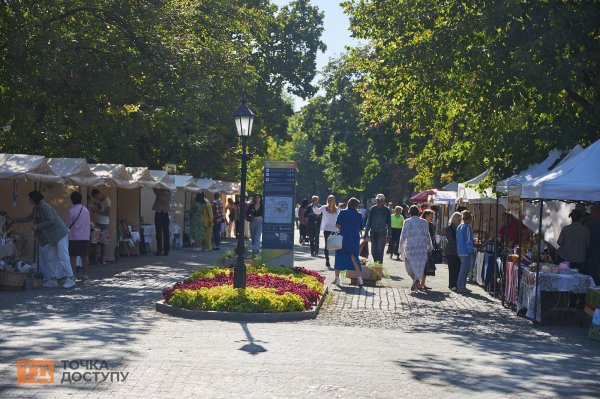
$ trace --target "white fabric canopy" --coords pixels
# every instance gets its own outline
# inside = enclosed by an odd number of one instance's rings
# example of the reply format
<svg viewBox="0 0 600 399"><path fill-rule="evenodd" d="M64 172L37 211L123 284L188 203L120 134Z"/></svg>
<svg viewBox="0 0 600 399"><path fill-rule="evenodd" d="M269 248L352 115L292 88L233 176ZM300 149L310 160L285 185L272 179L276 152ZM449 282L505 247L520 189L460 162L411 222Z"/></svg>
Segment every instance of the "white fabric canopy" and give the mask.
<svg viewBox="0 0 600 399"><path fill-rule="evenodd" d="M176 189L175 185L173 180L167 171L161 170L149 170L150 174L157 183L159 188L164 188L173 191Z"/></svg>
<svg viewBox="0 0 600 399"><path fill-rule="evenodd" d="M555 149L551 151L546 159L539 163L531 166L527 169L517 174L497 183L496 188L498 193L507 193L509 186L521 185L547 173L552 165L558 160L561 155L561 151Z"/></svg>
<svg viewBox="0 0 600 399"><path fill-rule="evenodd" d="M218 180L215 180L213 186L209 190L210 192L217 193L217 192L232 195L239 193L241 188L241 184L233 182L226 182Z"/></svg>
<svg viewBox="0 0 600 399"><path fill-rule="evenodd" d="M432 200L434 204L452 204L456 202L457 192L455 191L437 191L436 193L431 196Z"/></svg>
<svg viewBox="0 0 600 399"><path fill-rule="evenodd" d="M138 183L140 187L149 188L154 188L158 187L158 182L155 180L147 167L126 167L126 169L131 176L134 181Z"/></svg>
<svg viewBox="0 0 600 399"><path fill-rule="evenodd" d="M481 181L489 174L489 170L486 171L470 180L458 184L457 197L457 201L467 202L471 203L473 202L477 202L481 203L483 199L496 199L493 193L491 187L485 189L483 193L481 193L474 188Z"/></svg>
<svg viewBox="0 0 600 399"><path fill-rule="evenodd" d="M45 182L62 183L63 179L52 170L48 164L48 160L44 156L20 154L0 154L0 179L5 179L28 180L40 182Z"/></svg>
<svg viewBox="0 0 600 399"><path fill-rule="evenodd" d="M93 173L90 168L86 160L82 158L49 158L48 163L51 169L57 174L62 177L65 183L81 186L96 186L105 184L104 180Z"/></svg>
<svg viewBox="0 0 600 399"><path fill-rule="evenodd" d="M562 200L565 201L581 201L600 202L600 139L578 154L570 157L559 164L558 166L548 173L522 185L521 190L521 198L528 199Z"/></svg>
<svg viewBox="0 0 600 399"><path fill-rule="evenodd" d="M139 187L139 183L135 182L123 164L89 164L92 173L103 179L105 185L113 185L119 188L123 188L130 189Z"/></svg>
<svg viewBox="0 0 600 399"><path fill-rule="evenodd" d="M195 179L191 176L187 175L171 175L176 189L195 192L200 190L196 183Z"/></svg>
<svg viewBox="0 0 600 399"><path fill-rule="evenodd" d="M215 181L211 179L205 178L200 178L196 179L196 184L200 190L205 190L210 191L211 187L212 188L215 183Z"/></svg>

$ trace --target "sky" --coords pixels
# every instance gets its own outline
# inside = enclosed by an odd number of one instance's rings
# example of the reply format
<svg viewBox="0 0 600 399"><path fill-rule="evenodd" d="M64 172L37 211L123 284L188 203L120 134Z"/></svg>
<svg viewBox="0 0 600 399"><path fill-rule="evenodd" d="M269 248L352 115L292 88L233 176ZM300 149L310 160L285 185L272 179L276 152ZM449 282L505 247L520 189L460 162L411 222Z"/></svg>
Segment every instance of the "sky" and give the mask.
<svg viewBox="0 0 600 399"><path fill-rule="evenodd" d="M322 37L322 41L326 44L327 48L326 53L317 53L317 70L321 70L328 62L330 58L334 58L343 52L346 45L355 45L359 42L350 36L349 25L349 20L339 5L342 0L312 0L312 4L317 6L320 10L324 12L324 31ZM307 102L295 96L294 100L295 104L295 110L299 110ZM276 5L281 6L288 4L290 0L272 0ZM319 75L313 83L318 83Z"/></svg>

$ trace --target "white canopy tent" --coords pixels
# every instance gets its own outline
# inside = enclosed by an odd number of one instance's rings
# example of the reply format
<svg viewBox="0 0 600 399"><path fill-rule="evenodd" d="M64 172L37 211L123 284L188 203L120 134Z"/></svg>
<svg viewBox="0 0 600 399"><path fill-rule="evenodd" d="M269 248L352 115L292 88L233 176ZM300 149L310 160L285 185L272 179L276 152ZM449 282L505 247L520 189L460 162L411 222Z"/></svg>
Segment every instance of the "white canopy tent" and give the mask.
<svg viewBox="0 0 600 399"><path fill-rule="evenodd" d="M154 188L158 187L159 183L154 179L148 168L144 167L126 167L126 169L133 179L135 181L139 184L140 187L150 188Z"/></svg>
<svg viewBox="0 0 600 399"><path fill-rule="evenodd" d="M522 185L521 188L521 199L537 199L550 200L575 201L600 202L600 139L587 148L562 162L558 166L548 173Z"/></svg>
<svg viewBox="0 0 600 399"><path fill-rule="evenodd" d="M123 164L91 164L90 169L94 174L103 179L104 184L121 188L131 189L139 187L139 183L135 182Z"/></svg>
<svg viewBox="0 0 600 399"><path fill-rule="evenodd" d="M480 203L485 202L495 202L495 196L493 192L491 187L485 189L483 193L477 191L474 187L476 186L489 174L489 170L487 170L479 175L465 182L458 184L457 195L457 202L466 202L471 203L476 202Z"/></svg>
<svg viewBox="0 0 600 399"><path fill-rule="evenodd" d="M217 193L217 192L228 195L233 195L239 193L241 188L241 184L240 183L220 181L221 180L215 180L213 186L209 190L210 192Z"/></svg>
<svg viewBox="0 0 600 399"><path fill-rule="evenodd" d="M51 169L60 176L62 177L65 183L80 186L93 186L102 185L105 183L103 179L94 174L91 170L86 160L82 158L49 158L48 163Z"/></svg>
<svg viewBox="0 0 600 399"><path fill-rule="evenodd" d="M548 172L552 166L561 156L561 151L554 149L549 154L547 158L540 163L532 165L525 170L515 175L501 181L497 183L496 188L498 193L508 193L508 187L510 186L521 185L534 179Z"/></svg>
<svg viewBox="0 0 600 399"><path fill-rule="evenodd" d="M161 170L149 170L149 172L152 177L158 184L157 188L163 188L168 189L174 191L176 188L172 178L167 171Z"/></svg>
<svg viewBox="0 0 600 399"><path fill-rule="evenodd" d="M216 182L212 179L204 178L200 178L196 179L196 184L200 190L212 192L209 190L211 190L215 183Z"/></svg>
<svg viewBox="0 0 600 399"><path fill-rule="evenodd" d="M25 180L40 182L62 183L62 178L49 167L47 157L37 155L15 154L6 154L0 154L0 179Z"/></svg>
<svg viewBox="0 0 600 399"><path fill-rule="evenodd" d="M176 189L194 192L200 191L200 188L197 186L196 181L192 176L186 175L171 175Z"/></svg>

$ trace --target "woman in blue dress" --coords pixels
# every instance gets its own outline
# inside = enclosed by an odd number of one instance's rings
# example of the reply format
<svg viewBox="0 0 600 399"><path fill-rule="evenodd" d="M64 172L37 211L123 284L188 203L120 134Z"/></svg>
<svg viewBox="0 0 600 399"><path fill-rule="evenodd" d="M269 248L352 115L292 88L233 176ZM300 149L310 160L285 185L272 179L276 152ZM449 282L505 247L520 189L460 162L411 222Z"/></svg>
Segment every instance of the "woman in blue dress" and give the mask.
<svg viewBox="0 0 600 399"><path fill-rule="evenodd" d="M363 228L363 220L362 216L357 210L360 203L356 198L351 198L348 202L347 209L342 210L337 217L336 226L343 238L342 243L342 248L336 251L334 268L335 270L335 277L334 284L340 285L340 280L339 276L341 270L354 270L357 272L361 272L361 264L359 260L359 249L360 233ZM358 277L358 285L362 287L363 283L362 277Z"/></svg>

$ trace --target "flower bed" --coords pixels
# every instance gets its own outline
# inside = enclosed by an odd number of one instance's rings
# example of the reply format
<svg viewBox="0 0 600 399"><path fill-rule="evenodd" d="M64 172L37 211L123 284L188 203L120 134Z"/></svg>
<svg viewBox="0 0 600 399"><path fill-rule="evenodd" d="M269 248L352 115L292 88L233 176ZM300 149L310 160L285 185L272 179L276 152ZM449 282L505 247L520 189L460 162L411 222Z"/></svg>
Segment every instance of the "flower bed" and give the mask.
<svg viewBox="0 0 600 399"><path fill-rule="evenodd" d="M271 267L262 265L257 267L247 266L247 289L233 289L234 275L233 268L216 267L195 272L187 279L163 290L163 298L165 302L171 305L187 309L238 312L287 312L308 310L317 303L324 290L324 277L315 272L303 268Z"/></svg>

